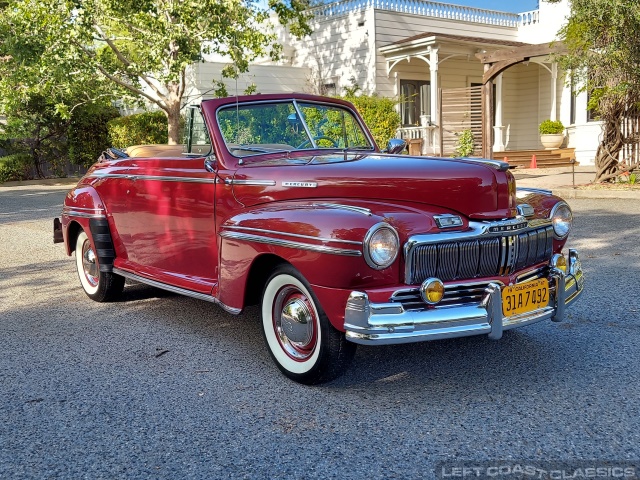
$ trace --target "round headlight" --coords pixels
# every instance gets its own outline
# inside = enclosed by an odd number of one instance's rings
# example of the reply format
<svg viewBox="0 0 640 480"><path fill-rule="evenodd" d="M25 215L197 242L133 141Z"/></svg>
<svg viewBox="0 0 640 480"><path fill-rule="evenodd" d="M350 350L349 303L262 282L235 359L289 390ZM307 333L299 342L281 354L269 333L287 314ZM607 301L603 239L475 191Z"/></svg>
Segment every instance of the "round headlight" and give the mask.
<svg viewBox="0 0 640 480"><path fill-rule="evenodd" d="M371 267L375 269L384 269L391 265L396 258L399 250L399 238L397 232L389 225L385 223L378 223L369 229L364 240L364 254L366 263Z"/></svg>
<svg viewBox="0 0 640 480"><path fill-rule="evenodd" d="M551 216L555 237L560 240L567 237L571 228L573 219L572 212L569 206L563 202L558 202L551 211Z"/></svg>

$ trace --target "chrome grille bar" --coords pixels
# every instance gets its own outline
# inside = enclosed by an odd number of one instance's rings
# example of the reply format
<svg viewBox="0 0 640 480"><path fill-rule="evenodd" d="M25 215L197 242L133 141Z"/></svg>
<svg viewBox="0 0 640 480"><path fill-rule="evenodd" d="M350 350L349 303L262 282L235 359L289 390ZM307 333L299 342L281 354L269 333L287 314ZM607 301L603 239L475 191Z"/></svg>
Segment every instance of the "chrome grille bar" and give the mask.
<svg viewBox="0 0 640 480"><path fill-rule="evenodd" d="M520 233L506 232L501 235L478 235L479 238L470 238L468 234L459 240L452 236L443 237L436 234L431 238L444 238L441 242L435 241L409 243L405 251L406 269L406 276L405 280L407 284L418 284L430 277L437 277L444 281L460 280L485 277L507 275L549 259L553 250L553 230L550 224Z"/></svg>

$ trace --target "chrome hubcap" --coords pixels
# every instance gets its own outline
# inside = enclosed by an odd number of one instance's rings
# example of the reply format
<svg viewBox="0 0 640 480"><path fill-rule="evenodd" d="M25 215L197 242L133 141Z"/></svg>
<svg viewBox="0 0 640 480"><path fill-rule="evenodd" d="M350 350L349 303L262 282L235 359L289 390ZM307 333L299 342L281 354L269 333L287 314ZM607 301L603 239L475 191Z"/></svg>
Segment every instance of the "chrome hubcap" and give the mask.
<svg viewBox="0 0 640 480"><path fill-rule="evenodd" d="M317 337L317 323L313 308L308 298L295 287L289 286L281 289L275 299L273 312L274 326L279 341L284 351L294 360L303 361L310 357L315 349Z"/></svg>
<svg viewBox="0 0 640 480"><path fill-rule="evenodd" d="M99 277L99 273L98 266L95 253L92 248L89 240L85 240L82 249L82 260L83 272L87 280L94 286L98 284Z"/></svg>

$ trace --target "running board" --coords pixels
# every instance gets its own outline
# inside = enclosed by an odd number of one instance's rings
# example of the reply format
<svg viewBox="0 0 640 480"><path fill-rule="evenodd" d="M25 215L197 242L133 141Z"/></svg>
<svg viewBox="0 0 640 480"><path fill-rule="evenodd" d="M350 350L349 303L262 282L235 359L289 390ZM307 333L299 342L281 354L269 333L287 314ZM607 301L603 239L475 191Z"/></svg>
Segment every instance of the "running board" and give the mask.
<svg viewBox="0 0 640 480"><path fill-rule="evenodd" d="M226 311L233 314L240 314L242 310L228 306L219 301L216 297L209 295L185 289L146 278L130 272L114 267L113 269L113 273L132 280L171 292L209 302L217 304Z"/></svg>

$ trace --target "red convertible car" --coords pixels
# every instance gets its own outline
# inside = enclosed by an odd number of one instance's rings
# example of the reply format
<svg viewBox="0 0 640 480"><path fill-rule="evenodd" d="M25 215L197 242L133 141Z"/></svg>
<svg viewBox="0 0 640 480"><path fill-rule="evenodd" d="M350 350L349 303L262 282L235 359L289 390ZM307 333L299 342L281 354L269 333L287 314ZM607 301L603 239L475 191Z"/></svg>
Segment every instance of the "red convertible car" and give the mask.
<svg viewBox="0 0 640 480"><path fill-rule="evenodd" d="M214 303L237 315L246 305L259 304L266 345L277 367L290 378L309 385L331 380L345 370L354 355L356 344L381 345L478 335L500 340L503 331L545 320L562 321L566 309L583 291L583 276L577 251L562 253L572 226L572 211L564 201L543 190L517 189L507 163L485 159L412 157L399 154L405 143L395 139L381 152L355 108L349 102L304 94L247 96L209 100L189 110L185 146L139 146L123 152L110 148L66 196L61 219L54 220L54 236L75 258L81 285L89 298L106 302L121 294L126 278Z"/></svg>

